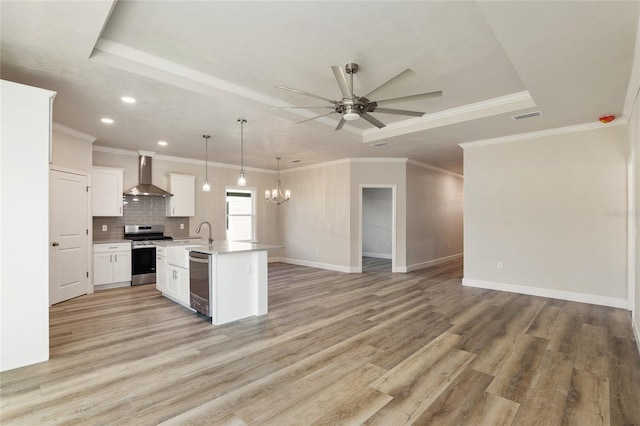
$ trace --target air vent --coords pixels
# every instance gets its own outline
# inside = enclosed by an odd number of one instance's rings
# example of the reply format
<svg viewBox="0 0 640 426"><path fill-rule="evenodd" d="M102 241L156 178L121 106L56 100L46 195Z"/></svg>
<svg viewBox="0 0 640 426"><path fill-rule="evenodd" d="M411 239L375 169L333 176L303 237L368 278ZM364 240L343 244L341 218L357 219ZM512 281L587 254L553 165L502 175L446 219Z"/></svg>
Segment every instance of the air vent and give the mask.
<svg viewBox="0 0 640 426"><path fill-rule="evenodd" d="M542 116L542 112L540 111L533 111L535 112L531 112L518 115L512 117L513 120L520 120L535 117Z"/></svg>

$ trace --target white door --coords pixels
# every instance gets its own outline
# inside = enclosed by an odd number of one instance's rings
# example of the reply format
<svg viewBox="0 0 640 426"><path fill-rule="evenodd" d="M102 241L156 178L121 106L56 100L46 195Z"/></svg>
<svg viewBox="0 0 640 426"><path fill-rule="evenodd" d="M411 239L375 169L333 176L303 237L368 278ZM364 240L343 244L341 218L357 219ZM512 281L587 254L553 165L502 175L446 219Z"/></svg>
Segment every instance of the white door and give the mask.
<svg viewBox="0 0 640 426"><path fill-rule="evenodd" d="M50 305L87 293L89 280L88 275L88 205L87 176L52 170L50 177L50 282Z"/></svg>

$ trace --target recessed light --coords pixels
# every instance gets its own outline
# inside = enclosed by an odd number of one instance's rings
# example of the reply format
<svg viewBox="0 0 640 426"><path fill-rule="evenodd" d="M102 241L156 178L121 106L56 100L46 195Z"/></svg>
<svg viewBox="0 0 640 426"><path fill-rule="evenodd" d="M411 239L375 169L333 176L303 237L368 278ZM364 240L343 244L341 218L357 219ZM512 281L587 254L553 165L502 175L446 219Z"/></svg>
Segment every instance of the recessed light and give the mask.
<svg viewBox="0 0 640 426"><path fill-rule="evenodd" d="M113 124L114 122L114 120L110 118L106 118L106 117L101 119L101 122L107 124Z"/></svg>
<svg viewBox="0 0 640 426"><path fill-rule="evenodd" d="M133 103L137 102L136 101L133 97L127 96L123 96L121 99L123 102L132 104Z"/></svg>
<svg viewBox="0 0 640 426"><path fill-rule="evenodd" d="M378 147L388 145L388 142L382 142L378 143L372 145L375 147Z"/></svg>
<svg viewBox="0 0 640 426"><path fill-rule="evenodd" d="M299 159L295 159L297 160L292 160L289 162L294 163L298 163L302 161Z"/></svg>
<svg viewBox="0 0 640 426"><path fill-rule="evenodd" d="M158 141L158 145L165 146L166 146L169 144L165 141Z"/></svg>

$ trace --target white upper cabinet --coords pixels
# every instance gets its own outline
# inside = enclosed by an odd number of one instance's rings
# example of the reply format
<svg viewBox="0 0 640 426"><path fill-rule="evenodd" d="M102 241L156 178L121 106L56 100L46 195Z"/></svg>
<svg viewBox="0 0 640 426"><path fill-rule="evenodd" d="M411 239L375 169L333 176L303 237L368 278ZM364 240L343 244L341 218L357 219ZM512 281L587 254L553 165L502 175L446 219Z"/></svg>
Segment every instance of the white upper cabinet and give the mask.
<svg viewBox="0 0 640 426"><path fill-rule="evenodd" d="M91 174L92 200L92 216L123 216L123 169L100 167L94 167Z"/></svg>
<svg viewBox="0 0 640 426"><path fill-rule="evenodd" d="M186 217L195 216L195 176L171 173L169 175L169 187L168 191L172 193L173 197L168 197L166 205L167 207L167 216L172 217Z"/></svg>

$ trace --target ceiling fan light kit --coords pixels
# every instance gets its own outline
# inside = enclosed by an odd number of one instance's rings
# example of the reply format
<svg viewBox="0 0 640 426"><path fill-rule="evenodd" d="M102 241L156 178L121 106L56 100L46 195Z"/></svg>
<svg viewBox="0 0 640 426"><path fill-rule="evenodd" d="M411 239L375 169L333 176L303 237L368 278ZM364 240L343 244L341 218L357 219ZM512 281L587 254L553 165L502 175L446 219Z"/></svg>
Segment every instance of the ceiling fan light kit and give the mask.
<svg viewBox="0 0 640 426"><path fill-rule="evenodd" d="M378 112L390 114L418 117L424 116L424 112L385 108L379 108L383 105L434 98L442 96L442 91L436 91L375 101L369 99L374 93L389 85L405 79L414 73L408 68L385 82L363 96L354 95L353 84L353 75L358 72L359 66L355 63L348 63L343 68L336 66L331 67L342 95L342 100L333 100L317 95L280 85L275 86L278 88L329 102L333 106L289 107L273 107L277 109L300 108L318 109L332 109L332 111L298 122L299 124L336 113L340 114L341 118L335 130L341 130L347 121L355 121L361 117L368 122L378 128L382 128L386 125L374 117L370 113Z"/></svg>

